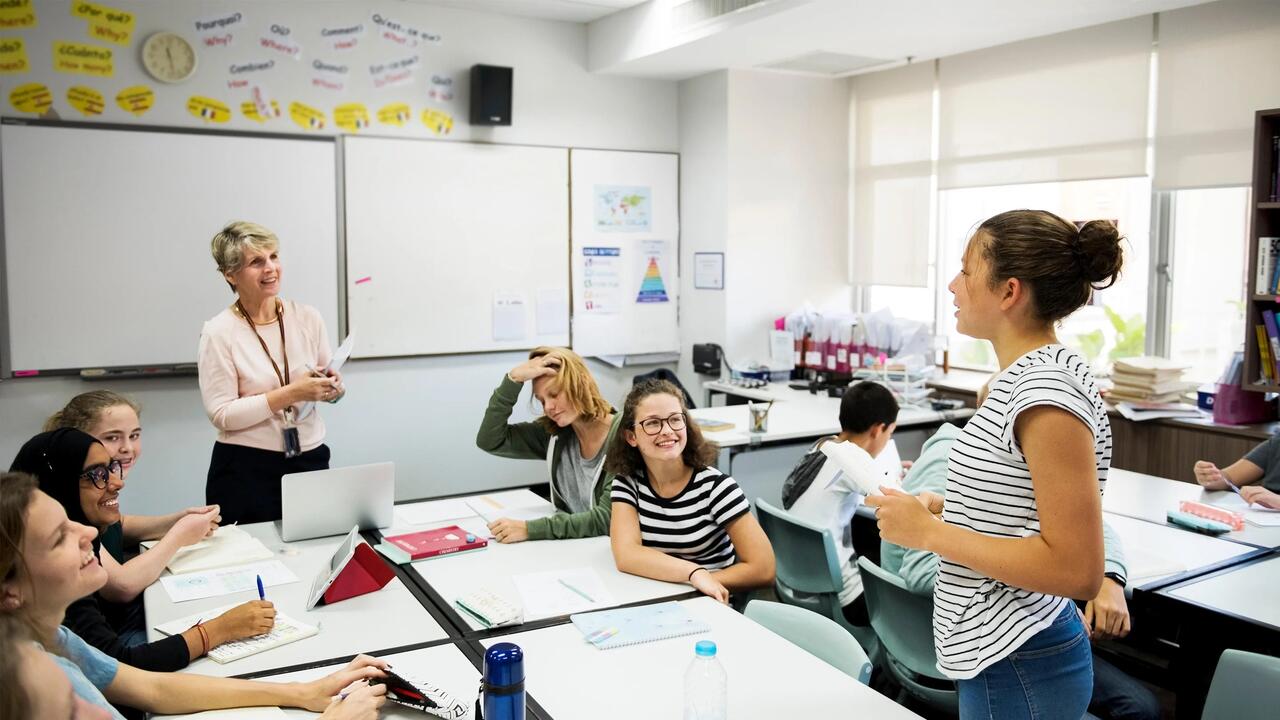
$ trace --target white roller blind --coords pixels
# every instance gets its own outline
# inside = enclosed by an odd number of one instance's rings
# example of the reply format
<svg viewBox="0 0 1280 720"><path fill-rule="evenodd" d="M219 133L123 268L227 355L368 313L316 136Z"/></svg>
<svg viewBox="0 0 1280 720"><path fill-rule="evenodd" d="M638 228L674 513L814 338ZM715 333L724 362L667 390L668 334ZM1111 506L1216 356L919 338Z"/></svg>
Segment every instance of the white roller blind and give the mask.
<svg viewBox="0 0 1280 720"><path fill-rule="evenodd" d="M854 216L852 242L852 282L856 284L924 286L928 283L932 112L934 63L925 63L855 77L851 82L854 124Z"/></svg>
<svg viewBox="0 0 1280 720"><path fill-rule="evenodd" d="M1164 189L1249 184L1251 180L1254 118L1256 110L1280 107L1280 1L1226 0L1159 14L1159 62L1154 185Z"/></svg>
<svg viewBox="0 0 1280 720"><path fill-rule="evenodd" d="M1149 62L1153 27L1151 15L1139 17L941 59L939 81L941 99L939 185L941 189L1145 175Z"/></svg>

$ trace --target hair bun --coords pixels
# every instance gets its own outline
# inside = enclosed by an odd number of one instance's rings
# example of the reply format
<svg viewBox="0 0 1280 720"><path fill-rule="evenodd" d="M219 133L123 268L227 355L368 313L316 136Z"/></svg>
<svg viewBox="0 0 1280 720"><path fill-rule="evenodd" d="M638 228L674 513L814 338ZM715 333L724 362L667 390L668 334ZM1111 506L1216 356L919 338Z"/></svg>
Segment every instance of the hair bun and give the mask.
<svg viewBox="0 0 1280 720"><path fill-rule="evenodd" d="M1120 243L1122 238L1113 222L1106 220L1090 220L1078 229L1078 253L1084 278L1096 289L1108 288L1115 283L1119 276L1122 268L1123 256Z"/></svg>

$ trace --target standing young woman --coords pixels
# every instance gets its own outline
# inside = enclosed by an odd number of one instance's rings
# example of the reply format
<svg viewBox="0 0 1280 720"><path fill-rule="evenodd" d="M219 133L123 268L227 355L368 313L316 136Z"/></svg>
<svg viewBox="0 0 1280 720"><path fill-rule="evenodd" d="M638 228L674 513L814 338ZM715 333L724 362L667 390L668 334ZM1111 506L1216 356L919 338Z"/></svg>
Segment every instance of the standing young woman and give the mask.
<svg viewBox="0 0 1280 720"><path fill-rule="evenodd" d="M344 669L308 683L277 683L215 678L195 674L150 672L122 663L89 646L61 624L68 606L75 600L98 591L106 581L106 574L94 556L95 529L69 519L62 506L37 488L35 479L24 473L0 473L0 612L17 618L32 629L43 650L62 669L77 697L109 712L112 720L123 720L113 704L166 715L236 707L287 706L322 712L324 720L374 720L385 699L385 685L368 685L362 681L382 676L386 663L363 655L355 658ZM57 684L52 678L43 688L51 689Z"/></svg>
<svg viewBox="0 0 1280 720"><path fill-rule="evenodd" d="M1110 463L1112 438L1107 416L1086 358L1058 343L1054 325L1088 302L1093 291L1113 285L1122 267L1121 239L1112 223L1092 220L1079 228L1049 212L1021 210L1002 213L983 222L968 242L960 273L951 282L959 332L992 342L1001 368L989 383L990 392L956 442L949 457L945 497L914 497L892 489L866 499L877 511L882 538L905 547L931 551L941 556L934 594L934 632L939 668L958 683L961 718L1081 718L1087 709L1092 689L1092 662L1086 631L1071 599L1090 600L1097 595L1104 573L1101 496Z"/></svg>
<svg viewBox="0 0 1280 720"><path fill-rule="evenodd" d="M326 368L332 357L326 328L320 313L310 306L279 298L282 270L277 237L269 230L253 223L237 222L228 225L212 238L211 249L218 271L237 297L235 302L204 324L199 343L198 358L199 383L206 412L218 431L207 476L206 502L219 505L224 523L269 521L281 518L281 479L282 475L329 468L330 452L324 442L325 426L317 410L307 402L336 401L344 393L340 375Z"/></svg>
<svg viewBox="0 0 1280 720"><path fill-rule="evenodd" d="M557 512L549 517L530 520L499 518L489 526L496 539L504 543L546 539L581 538L609 533L611 475L605 469L606 454L618 428L618 417L603 396L581 357L566 348L539 347L530 352L529 360L512 369L493 392L476 438L477 447L495 456L516 459L547 459L552 500ZM531 422L507 423L525 382L531 382L533 396L541 403L544 415Z"/></svg>
<svg viewBox="0 0 1280 720"><path fill-rule="evenodd" d="M105 447L91 436L72 427L38 434L22 446L10 469L36 477L42 490L61 505L66 517L97 530L92 546L95 558L109 575L108 564L118 569L108 552L102 552L101 532L120 524L119 492L123 485L119 462L112 459ZM147 643L144 628L125 628L123 634L113 621L119 621L120 610L99 595L105 588L75 600L66 610L64 624L90 645L113 657L145 670L172 671L186 667L188 663L219 644L264 633L274 625L275 609L267 600L246 602L205 623L202 629L192 628L181 634ZM138 607L137 620L141 623L143 614Z"/></svg>

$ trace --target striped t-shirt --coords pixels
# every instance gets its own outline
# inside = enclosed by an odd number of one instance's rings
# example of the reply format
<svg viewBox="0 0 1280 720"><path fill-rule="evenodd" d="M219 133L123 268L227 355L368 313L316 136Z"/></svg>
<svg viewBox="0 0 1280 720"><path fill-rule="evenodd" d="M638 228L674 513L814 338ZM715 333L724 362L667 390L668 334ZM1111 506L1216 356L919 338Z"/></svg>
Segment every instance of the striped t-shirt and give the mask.
<svg viewBox="0 0 1280 720"><path fill-rule="evenodd" d="M1014 434L1015 421L1021 412L1035 406L1055 406L1072 414L1088 427L1093 437L1099 493L1104 486L1111 458L1112 435L1105 409L1085 359L1066 347L1052 343L1025 354L989 382L989 395L957 439L949 455L943 521L991 536L1018 538L1038 534L1040 528L1030 471ZM1046 627L1072 602L1068 599L1013 587L941 557L934 595L933 625L939 669L952 679L970 679L1021 646L1024 642Z"/></svg>
<svg viewBox="0 0 1280 720"><path fill-rule="evenodd" d="M707 467L695 471L684 489L674 497L664 499L655 493L643 468L632 476L615 476L610 499L636 507L643 545L692 562L709 570L723 569L736 563L736 554L726 528L729 523L749 511L749 503L736 482L713 467Z"/></svg>

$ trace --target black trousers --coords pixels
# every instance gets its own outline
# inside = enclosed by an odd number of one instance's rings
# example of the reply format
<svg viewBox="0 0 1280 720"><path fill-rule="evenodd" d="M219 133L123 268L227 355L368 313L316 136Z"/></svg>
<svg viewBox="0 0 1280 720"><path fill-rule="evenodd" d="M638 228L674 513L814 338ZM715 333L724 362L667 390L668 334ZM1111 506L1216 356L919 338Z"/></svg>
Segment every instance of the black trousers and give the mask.
<svg viewBox="0 0 1280 720"><path fill-rule="evenodd" d="M235 522L248 523L279 520L282 516L281 493L281 477L286 474L329 469L330 449L323 444L296 457L286 458L282 451L271 451L230 444L215 442L207 475L206 492L206 504L219 504L222 526Z"/></svg>

